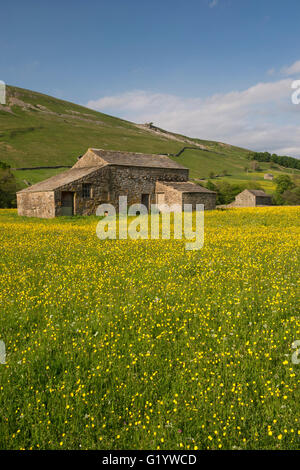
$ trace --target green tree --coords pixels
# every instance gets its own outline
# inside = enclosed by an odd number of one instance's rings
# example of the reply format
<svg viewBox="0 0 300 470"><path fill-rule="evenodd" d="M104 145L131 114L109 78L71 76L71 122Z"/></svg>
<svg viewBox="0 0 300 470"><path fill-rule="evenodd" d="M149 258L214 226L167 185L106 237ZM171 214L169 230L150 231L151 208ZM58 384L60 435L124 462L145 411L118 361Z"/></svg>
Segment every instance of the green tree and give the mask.
<svg viewBox="0 0 300 470"><path fill-rule="evenodd" d="M272 203L275 205L282 205L284 204L284 200L281 194L277 192L275 192L272 197Z"/></svg>
<svg viewBox="0 0 300 470"><path fill-rule="evenodd" d="M295 187L295 185L292 181L289 175L280 175L275 179L276 187L276 193L281 194L282 194L286 191Z"/></svg>
<svg viewBox="0 0 300 470"><path fill-rule="evenodd" d="M285 205L300 205L300 187L295 187L295 188L287 190L282 194L282 197Z"/></svg>
<svg viewBox="0 0 300 470"><path fill-rule="evenodd" d="M225 181L221 181L216 184L217 192L218 196L217 197L217 204L228 204L232 202L235 198L235 196L241 192L243 188L241 188L241 186L235 184L231 184Z"/></svg>
<svg viewBox="0 0 300 470"><path fill-rule="evenodd" d="M208 180L206 184L206 188L212 191L216 191L217 193L217 186L210 180Z"/></svg>
<svg viewBox="0 0 300 470"><path fill-rule="evenodd" d="M7 208L16 207L16 196L17 186L15 178L10 169L9 165L8 165L0 161L0 208Z"/></svg>

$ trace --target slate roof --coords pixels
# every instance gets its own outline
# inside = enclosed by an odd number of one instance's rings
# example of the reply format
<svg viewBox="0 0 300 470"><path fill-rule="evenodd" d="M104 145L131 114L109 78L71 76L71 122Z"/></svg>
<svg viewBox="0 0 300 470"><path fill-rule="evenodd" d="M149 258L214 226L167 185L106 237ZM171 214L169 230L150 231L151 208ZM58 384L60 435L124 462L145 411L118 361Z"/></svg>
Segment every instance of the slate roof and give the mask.
<svg viewBox="0 0 300 470"><path fill-rule="evenodd" d="M111 165L134 166L150 168L183 169L188 169L168 157L164 155L150 154L138 153L119 151L110 150L98 149L91 148L90 151L97 155Z"/></svg>
<svg viewBox="0 0 300 470"><path fill-rule="evenodd" d="M163 184L163 185L171 187L174 189L184 193L208 193L215 194L215 192L210 190L206 188L191 182L171 182L159 181L159 183Z"/></svg>
<svg viewBox="0 0 300 470"><path fill-rule="evenodd" d="M267 198L272 197L268 195L262 190L255 190L249 189L246 191L248 191L254 195L256 196L263 197L269 197Z"/></svg>
<svg viewBox="0 0 300 470"><path fill-rule="evenodd" d="M49 178L41 182L35 184L31 186L18 192L21 193L47 191L51 191L84 177L95 171L99 170L100 166L94 167L72 168L71 169Z"/></svg>

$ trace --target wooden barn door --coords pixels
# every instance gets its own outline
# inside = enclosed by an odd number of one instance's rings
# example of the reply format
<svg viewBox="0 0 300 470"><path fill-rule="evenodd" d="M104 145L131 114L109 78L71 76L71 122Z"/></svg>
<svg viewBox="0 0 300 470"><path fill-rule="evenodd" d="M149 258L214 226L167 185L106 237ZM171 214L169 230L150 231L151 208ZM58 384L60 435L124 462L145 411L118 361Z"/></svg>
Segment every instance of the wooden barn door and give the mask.
<svg viewBox="0 0 300 470"><path fill-rule="evenodd" d="M73 192L65 191L61 193L61 215L66 216L70 216L74 215L74 194Z"/></svg>
<svg viewBox="0 0 300 470"><path fill-rule="evenodd" d="M146 206L148 211L149 211L150 207L150 194L142 194L141 199L141 204L145 205Z"/></svg>

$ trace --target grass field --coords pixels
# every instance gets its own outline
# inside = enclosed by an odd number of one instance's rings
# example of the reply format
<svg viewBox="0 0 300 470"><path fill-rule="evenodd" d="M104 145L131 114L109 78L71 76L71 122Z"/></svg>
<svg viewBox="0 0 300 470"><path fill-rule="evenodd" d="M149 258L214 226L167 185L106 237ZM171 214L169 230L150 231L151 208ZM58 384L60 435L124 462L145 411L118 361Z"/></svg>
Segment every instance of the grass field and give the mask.
<svg viewBox="0 0 300 470"><path fill-rule="evenodd" d="M1 247L0 282L1 321L0 338L6 345L6 365L0 363L0 449L296 449L300 448L299 384L300 366L292 362L292 343L300 338L300 323L297 284L299 280L299 207L274 207L207 212L205 216L205 243L202 251L186 252L183 241L111 241L101 241L95 236L96 217L47 220L18 218L14 210L0 210L0 235Z"/></svg>

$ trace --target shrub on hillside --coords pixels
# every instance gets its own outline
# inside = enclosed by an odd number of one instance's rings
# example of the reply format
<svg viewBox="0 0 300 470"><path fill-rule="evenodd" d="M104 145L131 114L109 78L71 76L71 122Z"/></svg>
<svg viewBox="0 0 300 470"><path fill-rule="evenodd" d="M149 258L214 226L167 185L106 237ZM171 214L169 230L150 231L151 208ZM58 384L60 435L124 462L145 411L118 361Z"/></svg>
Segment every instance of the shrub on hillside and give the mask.
<svg viewBox="0 0 300 470"><path fill-rule="evenodd" d="M295 185L291 179L289 175L283 174L285 175L281 175L276 178L275 177L276 189L276 193L281 194L282 194L286 191L291 189L295 187Z"/></svg>
<svg viewBox="0 0 300 470"><path fill-rule="evenodd" d="M10 169L10 166L3 162L0 162L0 208L9 208L16 207L16 196L17 186L15 178Z"/></svg>
<svg viewBox="0 0 300 470"><path fill-rule="evenodd" d="M300 187L295 184L292 180L289 175L280 175L275 180L276 188L275 192L273 196L273 203L276 205L300 205Z"/></svg>
<svg viewBox="0 0 300 470"><path fill-rule="evenodd" d="M300 205L300 188L299 186L292 189L286 190L282 195L283 200L285 205Z"/></svg>

